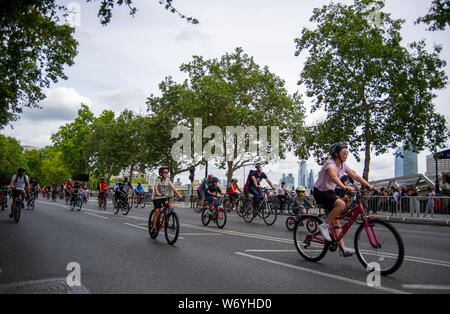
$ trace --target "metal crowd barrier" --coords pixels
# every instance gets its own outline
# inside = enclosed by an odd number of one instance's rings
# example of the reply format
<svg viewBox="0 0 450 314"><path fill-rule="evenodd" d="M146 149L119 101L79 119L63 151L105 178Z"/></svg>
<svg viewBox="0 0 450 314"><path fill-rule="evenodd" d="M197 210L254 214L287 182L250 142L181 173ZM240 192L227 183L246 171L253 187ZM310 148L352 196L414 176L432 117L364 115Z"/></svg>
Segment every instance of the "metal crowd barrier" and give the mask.
<svg viewBox="0 0 450 314"><path fill-rule="evenodd" d="M423 196L404 196L397 199L392 196L369 196L365 201L369 213L374 214L404 218L405 217L425 218L450 219L450 197L446 196L436 196L432 198L425 195Z"/></svg>

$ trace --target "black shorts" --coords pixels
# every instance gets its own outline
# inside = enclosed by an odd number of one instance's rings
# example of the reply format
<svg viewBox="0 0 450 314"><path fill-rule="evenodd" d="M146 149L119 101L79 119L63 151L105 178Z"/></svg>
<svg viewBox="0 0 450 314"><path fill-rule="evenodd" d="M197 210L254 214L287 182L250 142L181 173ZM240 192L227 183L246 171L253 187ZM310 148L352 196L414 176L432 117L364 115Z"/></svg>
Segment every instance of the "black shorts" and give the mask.
<svg viewBox="0 0 450 314"><path fill-rule="evenodd" d="M154 204L154 208L157 209L161 209L163 207L164 203L164 202L168 200L168 198L159 198L154 200L153 199Z"/></svg>
<svg viewBox="0 0 450 314"><path fill-rule="evenodd" d="M18 197L16 198L20 197L21 194L23 190L21 190L13 189L12 192L12 196L13 198Z"/></svg>
<svg viewBox="0 0 450 314"><path fill-rule="evenodd" d="M316 203L323 205L324 209L329 213L333 210L334 206L335 203L338 198L335 191L332 190L323 192L319 190L315 187L313 193Z"/></svg>

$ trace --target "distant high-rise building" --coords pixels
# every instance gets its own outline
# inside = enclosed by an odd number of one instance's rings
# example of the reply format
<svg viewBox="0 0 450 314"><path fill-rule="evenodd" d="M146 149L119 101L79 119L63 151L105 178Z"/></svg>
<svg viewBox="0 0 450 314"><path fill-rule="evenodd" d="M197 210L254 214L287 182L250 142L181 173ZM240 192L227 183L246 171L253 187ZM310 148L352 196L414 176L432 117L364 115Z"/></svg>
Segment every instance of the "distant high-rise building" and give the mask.
<svg viewBox="0 0 450 314"><path fill-rule="evenodd" d="M306 161L301 161L303 162L299 163L298 180L298 185L306 187L308 184L308 177L307 166Z"/></svg>
<svg viewBox="0 0 450 314"><path fill-rule="evenodd" d="M397 149L395 153L395 177L409 176L418 174L418 154L406 148L402 148Z"/></svg>
<svg viewBox="0 0 450 314"><path fill-rule="evenodd" d="M309 176L308 179L308 183L307 188L312 190L314 187L315 182L313 170L310 170Z"/></svg>
<svg viewBox="0 0 450 314"><path fill-rule="evenodd" d="M286 188L293 189L291 188L295 186L295 178L291 172L286 178Z"/></svg>

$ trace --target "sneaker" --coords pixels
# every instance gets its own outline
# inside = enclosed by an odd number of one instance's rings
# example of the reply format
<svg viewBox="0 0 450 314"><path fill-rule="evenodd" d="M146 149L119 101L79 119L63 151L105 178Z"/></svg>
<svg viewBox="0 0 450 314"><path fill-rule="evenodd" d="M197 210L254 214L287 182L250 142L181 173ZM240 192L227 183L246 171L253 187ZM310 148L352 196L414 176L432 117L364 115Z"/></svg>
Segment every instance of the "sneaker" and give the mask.
<svg viewBox="0 0 450 314"><path fill-rule="evenodd" d="M344 257L353 256L351 255L355 254L355 250L351 248L348 248L344 246L343 245L342 250L339 251L342 256L342 253Z"/></svg>
<svg viewBox="0 0 450 314"><path fill-rule="evenodd" d="M330 229L329 231L330 226L327 224L324 223L319 226L319 230L321 234L324 238L326 241L330 242L332 241L330 235Z"/></svg>

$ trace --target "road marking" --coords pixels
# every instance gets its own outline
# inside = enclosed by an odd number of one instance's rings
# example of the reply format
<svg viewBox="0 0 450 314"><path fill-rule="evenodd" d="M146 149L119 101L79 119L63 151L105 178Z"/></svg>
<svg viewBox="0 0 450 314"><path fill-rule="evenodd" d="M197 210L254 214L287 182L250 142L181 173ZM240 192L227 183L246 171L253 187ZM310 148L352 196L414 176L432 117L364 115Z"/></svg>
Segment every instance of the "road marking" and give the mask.
<svg viewBox="0 0 450 314"><path fill-rule="evenodd" d="M306 268L300 266L288 264L281 262L252 255L240 252L234 252L235 254L246 257L277 265L302 271L329 278L345 282L362 286L368 288L367 283L365 282L352 279L323 272ZM398 294L410 294L407 292L395 289L384 287L378 287L376 288L370 288L371 289L379 290L393 293Z"/></svg>
<svg viewBox="0 0 450 314"><path fill-rule="evenodd" d="M244 251L249 252L253 252L274 253L278 253L293 252L297 253L297 250L274 250L256 249L247 249ZM322 250L318 250L316 251L320 251Z"/></svg>
<svg viewBox="0 0 450 314"><path fill-rule="evenodd" d="M204 233L180 233L180 235L187 236L222 236L222 234L218 234L208 233L210 234Z"/></svg>
<svg viewBox="0 0 450 314"><path fill-rule="evenodd" d="M123 223L126 225L130 226L144 230L146 230L147 232L148 228L147 228L136 225L128 223Z"/></svg>
<svg viewBox="0 0 450 314"><path fill-rule="evenodd" d="M85 212L86 215L93 216L107 220L109 220L109 218L107 217L102 216L87 212Z"/></svg>
<svg viewBox="0 0 450 314"><path fill-rule="evenodd" d="M401 287L405 289L409 289L416 290L414 289L421 290L450 290L450 286L436 285L431 285L413 284L405 284Z"/></svg>

